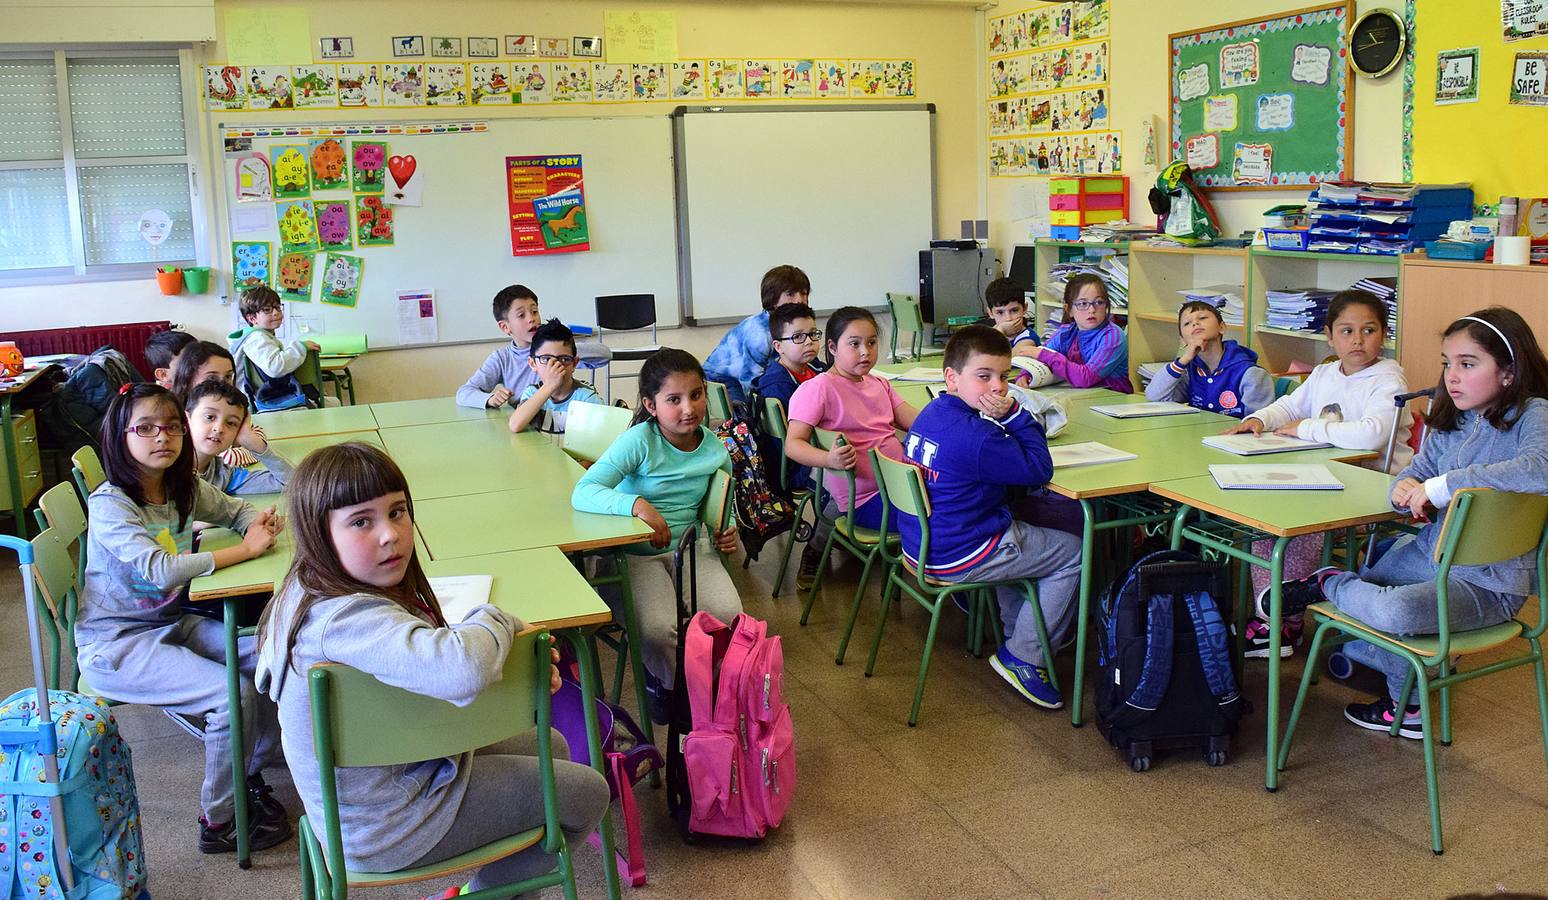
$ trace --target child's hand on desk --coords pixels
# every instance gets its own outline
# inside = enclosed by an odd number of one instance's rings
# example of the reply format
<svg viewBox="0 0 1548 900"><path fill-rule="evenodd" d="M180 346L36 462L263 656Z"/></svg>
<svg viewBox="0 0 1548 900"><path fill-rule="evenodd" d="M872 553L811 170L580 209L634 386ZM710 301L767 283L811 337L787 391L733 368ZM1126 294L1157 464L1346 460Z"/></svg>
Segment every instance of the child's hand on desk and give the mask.
<svg viewBox="0 0 1548 900"><path fill-rule="evenodd" d="M491 408L499 408L508 402L513 395L511 390L502 385L498 385L491 394L485 404Z"/></svg>
<svg viewBox="0 0 1548 900"><path fill-rule="evenodd" d="M730 554L735 552L738 546L738 533L736 527L732 527L714 534L713 539L715 549L723 554Z"/></svg>
<svg viewBox="0 0 1548 900"><path fill-rule="evenodd" d="M1264 422L1259 419L1249 417L1226 429L1222 434L1228 434L1251 433L1255 435L1261 435L1264 428Z"/></svg>
<svg viewBox="0 0 1548 900"><path fill-rule="evenodd" d="M1305 420L1300 419L1296 419L1274 430L1274 434L1294 438L1298 437L1298 425Z"/></svg>
<svg viewBox="0 0 1548 900"><path fill-rule="evenodd" d="M670 528L658 510L641 496L633 503L632 514L652 527L653 532L650 538L651 545L659 549L667 547L671 539Z"/></svg>
<svg viewBox="0 0 1548 900"><path fill-rule="evenodd" d="M1411 477L1400 480L1394 487L1391 494L1391 500L1394 506L1401 509L1405 507L1416 521L1429 522L1429 498L1421 482Z"/></svg>
<svg viewBox="0 0 1548 900"><path fill-rule="evenodd" d="M252 524L247 530L243 537L242 546L250 558L257 558L272 548L275 542L274 533L266 522L261 519Z"/></svg>

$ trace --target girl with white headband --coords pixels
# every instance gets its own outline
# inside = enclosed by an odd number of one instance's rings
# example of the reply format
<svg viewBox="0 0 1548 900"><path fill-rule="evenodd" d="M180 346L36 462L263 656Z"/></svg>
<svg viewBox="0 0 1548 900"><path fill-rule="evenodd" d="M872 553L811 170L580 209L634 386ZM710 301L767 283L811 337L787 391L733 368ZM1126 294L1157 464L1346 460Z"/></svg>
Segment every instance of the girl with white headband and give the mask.
<svg viewBox="0 0 1548 900"><path fill-rule="evenodd" d="M1392 504L1425 523L1418 534L1400 538L1358 575L1329 568L1284 588L1285 613L1300 611L1309 603L1330 599L1340 610L1383 631L1424 636L1438 632L1435 553L1446 508L1458 489L1486 488L1519 493L1548 494L1548 362L1524 319L1511 309L1492 307L1454 321L1442 335L1443 374L1429 416L1429 429L1420 452L1399 474L1391 493ZM1485 566L1454 566L1448 578L1448 616L1451 633L1499 624L1514 618L1533 589L1535 553ZM1346 707L1346 719L1363 728L1386 731L1391 727L1409 669L1400 657L1361 641L1345 645L1344 654L1387 674L1388 693L1370 702ZM1408 697L1399 734L1419 740L1423 736L1417 697Z"/></svg>

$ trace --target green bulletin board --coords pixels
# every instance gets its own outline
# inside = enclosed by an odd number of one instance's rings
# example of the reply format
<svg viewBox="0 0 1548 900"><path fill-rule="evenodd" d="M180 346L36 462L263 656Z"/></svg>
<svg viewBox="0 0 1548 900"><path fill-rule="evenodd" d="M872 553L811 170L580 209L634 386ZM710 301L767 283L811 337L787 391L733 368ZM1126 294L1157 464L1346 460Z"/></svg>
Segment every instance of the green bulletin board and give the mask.
<svg viewBox="0 0 1548 900"><path fill-rule="evenodd" d="M1348 180L1352 156L1353 84L1347 58L1346 28L1351 16L1351 1L1170 35L1171 157L1189 162L1200 187L1231 190L1295 189L1325 181Z"/></svg>

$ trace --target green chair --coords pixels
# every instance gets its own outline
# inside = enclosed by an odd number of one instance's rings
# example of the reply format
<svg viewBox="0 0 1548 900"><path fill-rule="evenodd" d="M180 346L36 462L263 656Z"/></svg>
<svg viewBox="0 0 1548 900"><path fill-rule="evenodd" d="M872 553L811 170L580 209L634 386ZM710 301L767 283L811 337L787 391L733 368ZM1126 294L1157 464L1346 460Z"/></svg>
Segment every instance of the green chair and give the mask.
<svg viewBox="0 0 1548 900"><path fill-rule="evenodd" d="M707 397L707 413L709 421L722 422L732 418L733 410L727 389L724 384L713 381L706 381Z"/></svg>
<svg viewBox="0 0 1548 900"><path fill-rule="evenodd" d="M85 445L71 455L73 477L80 492L82 505L85 505L91 493L106 480L105 470L93 446Z"/></svg>
<svg viewBox="0 0 1548 900"><path fill-rule="evenodd" d="M918 299L912 295L892 292L887 292L886 297L892 321L891 336L891 360L899 361L899 355L897 350L899 330L913 333L910 342L910 358L915 360L922 359L925 355L933 356L943 354L942 350L937 349L925 350L925 327Z"/></svg>
<svg viewBox="0 0 1548 900"><path fill-rule="evenodd" d="M75 678L67 686L61 683L62 661L66 652L74 659L73 629L78 603L75 567L70 558L65 538L53 528L45 528L30 541L33 551L32 575L43 603L39 610L39 625L51 651L47 665L49 689L76 689Z"/></svg>
<svg viewBox="0 0 1548 900"><path fill-rule="evenodd" d="M853 470L838 470L818 467L813 469L814 489L812 503L819 519L829 523L829 533L822 550L817 573L803 607L800 624L805 625L822 582L835 543L863 561L864 567L852 602L850 615L834 662L842 666L845 652L873 566L880 555L884 534L887 541L897 545L898 535L856 526L853 507L830 519L824 512L824 495L827 491L823 476L830 473L845 480L852 500L854 495L855 479ZM846 440L840 433L814 428L809 442L818 450L829 451L838 442Z"/></svg>
<svg viewBox="0 0 1548 900"><path fill-rule="evenodd" d="M970 593L969 636L976 656L979 652L979 641L986 623L998 644L1003 640L994 588L1002 584L1018 586L1024 591L1033 611L1039 640L1044 650L1051 683L1056 690L1058 685L1052 664L1052 651L1041 610L1035 582L1031 579L978 582L947 582L930 577L900 553L889 547L881 551L888 565L881 610L866 667L866 675L872 674L892 599L900 589L927 611L931 617L925 640L908 725L917 725L930 660L942 610L953 593ZM884 500L883 527L888 527L895 513L913 515L919 522L921 536L919 554L921 560L928 558L930 542L930 502L917 467L907 462L895 461L872 449L871 454L880 492Z"/></svg>
<svg viewBox="0 0 1548 900"><path fill-rule="evenodd" d="M36 515L41 532L51 529L67 556L73 548L76 557L74 581L69 592L68 602L51 609L58 621L58 629L70 643L70 658L74 659L73 640L73 629L78 602L78 588L84 583L87 558L85 536L87 527L86 514L74 487L62 482L53 486L40 497ZM51 639L55 655L51 666L57 683L59 670L59 645L57 636ZM68 689L76 690L76 677L72 676ZM50 554L42 553L39 558Z"/></svg>
<svg viewBox="0 0 1548 900"><path fill-rule="evenodd" d="M595 462L612 444L616 439L631 427L633 412L627 408L593 403L575 403L570 406L563 438L563 449L572 456L588 464Z"/></svg>
<svg viewBox="0 0 1548 900"><path fill-rule="evenodd" d="M315 393L320 405L323 400L323 377L318 349L309 345L306 349L306 355L299 367L292 373L303 389L310 387ZM250 399L255 396L258 388L264 383L264 377L256 365L250 358L244 357L245 376ZM256 411L256 401L254 401L254 407Z"/></svg>
<svg viewBox="0 0 1548 900"><path fill-rule="evenodd" d="M1402 635L1381 631L1345 613L1328 601L1307 607L1308 624L1317 624L1303 675L1276 762L1281 772L1287 764L1295 729L1317 668L1318 655L1322 647L1359 639L1400 656L1411 668L1398 707L1403 708L1417 685L1423 733L1422 739L1433 853L1440 855L1443 847L1435 757L1435 735L1430 692L1440 693L1440 742L1446 746L1452 742L1450 687L1463 682L1528 664L1533 667L1545 756L1548 760L1548 692L1541 639L1548 618L1541 606L1548 594L1548 496L1506 493L1480 488L1458 489L1449 505L1436 546L1436 602L1440 631L1433 635ZM1511 559L1536 549L1536 600L1540 608L1535 626L1518 619L1488 627L1453 633L1449 627L1447 579L1453 566L1482 566ZM1525 642L1527 652L1494 661L1467 671L1454 671L1456 658L1494 649L1518 639ZM1403 720L1396 716L1390 732L1395 738ZM1436 678L1428 675L1431 668L1438 670Z"/></svg>
<svg viewBox="0 0 1548 900"><path fill-rule="evenodd" d="M806 488L789 490L790 497L796 501L794 524L787 536L777 576L772 589L772 596L777 597L780 592L794 545L797 541L797 533L802 526L805 511L813 503L813 490ZM788 431L788 418L781 400L764 397L761 422L764 432L779 441L782 447ZM788 458L781 453L779 464L781 484L788 485L791 472L794 467Z"/></svg>
<svg viewBox="0 0 1548 900"><path fill-rule="evenodd" d="M369 674L338 664L316 664L308 672L316 757L322 796L321 823L303 815L299 823L299 855L302 898L343 900L352 888L382 887L443 878L481 867L537 845L557 857L556 869L531 879L465 894L469 900L509 896L561 884L567 899L574 900L576 893L570 850L558 823L551 747L549 679L551 639L545 630L533 629L518 634L508 654L502 676L465 707L384 684ZM543 825L436 863L387 873L354 872L346 868L339 816L335 767L386 766L460 755L528 732L537 729L539 769L546 817Z"/></svg>

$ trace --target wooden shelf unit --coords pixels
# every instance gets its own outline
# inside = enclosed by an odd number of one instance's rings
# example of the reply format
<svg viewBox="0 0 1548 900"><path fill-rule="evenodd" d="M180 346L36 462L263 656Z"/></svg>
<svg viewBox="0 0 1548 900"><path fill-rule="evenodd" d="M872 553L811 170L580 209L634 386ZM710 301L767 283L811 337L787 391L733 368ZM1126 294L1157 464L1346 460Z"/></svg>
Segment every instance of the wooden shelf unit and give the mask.
<svg viewBox="0 0 1548 900"><path fill-rule="evenodd" d="M1323 335L1267 327L1267 291L1312 287L1333 290L1347 289L1363 278L1398 276L1398 332L1403 332L1402 317L1406 303L1399 256L1318 253L1301 251L1277 251L1254 247L1248 254L1247 322L1252 325L1248 345L1259 354L1259 364L1273 373L1284 373L1296 362L1316 366L1330 353ZM1399 348L1397 336L1388 335L1387 355L1393 355Z"/></svg>
<svg viewBox="0 0 1548 900"><path fill-rule="evenodd" d="M1519 312L1531 327L1539 342L1548 341L1548 266L1519 266L1455 260L1430 259L1422 252L1403 256L1400 268L1401 286L1398 333L1398 358L1403 364L1411 390L1436 385L1440 378L1440 334L1453 320L1490 306L1503 306Z"/></svg>
<svg viewBox="0 0 1548 900"><path fill-rule="evenodd" d="M1210 285L1234 285L1240 288L1245 304L1246 296L1248 251L1244 248L1172 248L1133 244L1129 254L1130 282L1130 316L1128 328L1130 371L1131 382L1139 389L1138 369L1142 363L1174 359L1180 346L1177 318L1178 310L1186 300L1178 291ZM1245 324L1227 326L1226 338L1250 345Z"/></svg>

